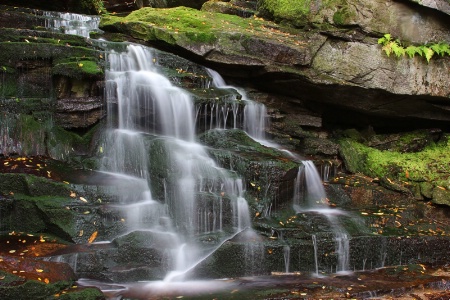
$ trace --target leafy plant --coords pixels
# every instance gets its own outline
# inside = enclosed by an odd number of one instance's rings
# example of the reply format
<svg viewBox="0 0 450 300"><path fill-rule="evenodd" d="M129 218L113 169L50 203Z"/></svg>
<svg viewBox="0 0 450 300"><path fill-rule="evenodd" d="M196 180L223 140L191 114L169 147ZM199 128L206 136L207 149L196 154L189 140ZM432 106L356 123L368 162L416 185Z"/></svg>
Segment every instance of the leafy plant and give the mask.
<svg viewBox="0 0 450 300"><path fill-rule="evenodd" d="M444 42L436 43L425 45L413 46L415 45L410 45L405 48L402 44L398 39L393 40L391 34L387 33L382 37L378 39L378 44L382 44L382 51L384 51L388 57L393 53L398 58L407 54L409 58L413 58L417 54L426 58L428 63L435 53L441 56L450 55L450 45Z"/></svg>

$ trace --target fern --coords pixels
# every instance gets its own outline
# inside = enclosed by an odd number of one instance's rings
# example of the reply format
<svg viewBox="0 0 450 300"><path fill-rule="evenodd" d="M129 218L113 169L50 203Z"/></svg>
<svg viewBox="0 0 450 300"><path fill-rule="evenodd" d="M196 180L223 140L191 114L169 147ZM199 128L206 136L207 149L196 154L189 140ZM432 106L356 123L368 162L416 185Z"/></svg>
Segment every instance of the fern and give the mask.
<svg viewBox="0 0 450 300"><path fill-rule="evenodd" d="M378 39L378 44L382 44L382 51L384 51L389 58L393 52L397 58L408 55L409 58L413 58L417 54L425 57L428 63L434 55L436 53L441 56L450 55L450 45L443 42L426 45L415 46L411 45L406 48L405 49L397 38L394 42L390 34L384 34L384 36Z"/></svg>
<svg viewBox="0 0 450 300"><path fill-rule="evenodd" d="M405 50L406 54L408 54L409 58L413 58L417 52L421 57L423 54L423 53L420 47L418 47L410 45Z"/></svg>
<svg viewBox="0 0 450 300"><path fill-rule="evenodd" d="M420 46L420 47L423 52L423 54L424 54L427 61L428 63L434 54L434 51L430 48L426 46Z"/></svg>
<svg viewBox="0 0 450 300"><path fill-rule="evenodd" d="M392 42L392 46L391 46L393 53L397 56L395 57L405 56L405 48L404 48L400 45L398 41L394 41L396 42Z"/></svg>
<svg viewBox="0 0 450 300"><path fill-rule="evenodd" d="M391 41L391 35L388 33L386 34L381 38L378 39L378 44L380 44L385 45Z"/></svg>
<svg viewBox="0 0 450 300"><path fill-rule="evenodd" d="M391 56L389 55L393 52L392 47L392 42L385 44L382 48L382 49L386 54L389 58Z"/></svg>
<svg viewBox="0 0 450 300"><path fill-rule="evenodd" d="M444 56L445 54L450 55L450 47L448 44L444 43L441 42L441 43L431 45L430 47L433 51L439 55Z"/></svg>

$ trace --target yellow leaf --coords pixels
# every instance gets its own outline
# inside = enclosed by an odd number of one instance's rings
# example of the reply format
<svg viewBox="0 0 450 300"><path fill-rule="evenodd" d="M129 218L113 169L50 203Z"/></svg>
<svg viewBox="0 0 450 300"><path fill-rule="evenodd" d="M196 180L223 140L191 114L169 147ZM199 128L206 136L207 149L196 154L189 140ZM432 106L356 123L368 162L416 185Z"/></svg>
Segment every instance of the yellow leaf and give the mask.
<svg viewBox="0 0 450 300"><path fill-rule="evenodd" d="M88 243L92 243L96 238L98 233L96 230L95 233L94 231L90 237L89 236Z"/></svg>
<svg viewBox="0 0 450 300"><path fill-rule="evenodd" d="M87 202L87 201L84 197L80 197L80 200L83 202Z"/></svg>
<svg viewBox="0 0 450 300"><path fill-rule="evenodd" d="M36 272L40 273L44 271L43 269L36 269L35 268Z"/></svg>
<svg viewBox="0 0 450 300"><path fill-rule="evenodd" d="M83 236L84 231L82 230L81 229L78 235L79 237Z"/></svg>
<svg viewBox="0 0 450 300"><path fill-rule="evenodd" d="M78 64L79 67L83 67L83 64L81 63Z"/></svg>

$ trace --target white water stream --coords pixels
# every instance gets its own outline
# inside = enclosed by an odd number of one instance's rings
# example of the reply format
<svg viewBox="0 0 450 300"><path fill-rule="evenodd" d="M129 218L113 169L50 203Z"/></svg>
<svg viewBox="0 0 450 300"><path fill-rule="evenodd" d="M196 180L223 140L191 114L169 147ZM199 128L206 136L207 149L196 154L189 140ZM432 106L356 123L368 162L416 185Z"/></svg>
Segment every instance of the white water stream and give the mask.
<svg viewBox="0 0 450 300"><path fill-rule="evenodd" d="M349 242L349 234L339 222L338 216L346 213L338 209L330 208L327 203L326 193L319 174L312 161L303 161L303 166L300 166L295 182L293 200L293 208L298 213L304 213L308 212L321 214L327 218L334 236L335 242L335 251L337 255L337 259L336 272L345 272L349 270L350 251ZM317 257L317 238L314 234L312 238L313 242L315 261L315 274L317 277L319 268Z"/></svg>
<svg viewBox="0 0 450 300"><path fill-rule="evenodd" d="M108 104L110 130L104 146L105 152L104 167L106 171L114 173L121 178L127 178L120 197L122 208L129 216L127 223L129 230L149 230L173 234L172 269L177 275L168 277L179 280L184 273L202 259L202 253L196 244L192 242L194 234L218 231L223 229L223 209L221 197L212 203L213 209L198 199L199 194L224 195L233 200L235 219L234 229L240 231L250 226L250 221L247 203L243 197L242 181L231 177L227 171L219 168L208 155L203 147L195 141L194 114L193 103L189 94L183 90L172 85L168 79L159 74L155 55L151 49L138 45L128 45L126 52L118 53L113 51L107 55L109 67L106 73L106 91ZM165 169L165 199L153 199L150 187L151 179L148 172L152 164L168 164L156 167ZM154 145L162 145L166 162L149 160L149 153Z"/></svg>
<svg viewBox="0 0 450 300"><path fill-rule="evenodd" d="M72 13L63 13L57 12L45 11L43 15L46 19L44 27L67 34L82 36L88 38L90 37L90 32L99 32L98 26L100 22L100 16L95 16L83 15Z"/></svg>

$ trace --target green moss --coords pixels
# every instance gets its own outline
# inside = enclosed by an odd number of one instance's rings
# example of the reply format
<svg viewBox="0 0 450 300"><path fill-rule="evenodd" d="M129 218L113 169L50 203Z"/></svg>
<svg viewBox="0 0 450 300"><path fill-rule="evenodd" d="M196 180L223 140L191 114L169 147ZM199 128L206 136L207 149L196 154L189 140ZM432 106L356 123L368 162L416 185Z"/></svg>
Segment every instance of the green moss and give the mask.
<svg viewBox="0 0 450 300"><path fill-rule="evenodd" d="M100 67L97 62L91 60L81 59L74 62L61 62L54 65L53 70L53 74L58 74L76 78L81 78L85 76L98 76L103 75L103 68Z"/></svg>
<svg viewBox="0 0 450 300"><path fill-rule="evenodd" d="M29 280L24 282L20 277L16 279L16 285L6 286L0 286L0 298L3 299L48 299L61 290L70 286L68 282L64 283L46 284L46 283L33 280Z"/></svg>
<svg viewBox="0 0 450 300"><path fill-rule="evenodd" d="M259 2L259 8L264 9L268 11L277 19L284 19L293 20L297 18L301 18L302 16L306 16L310 11L311 0L263 0Z"/></svg>
<svg viewBox="0 0 450 300"><path fill-rule="evenodd" d="M192 43L211 44L217 41L223 36L232 34L234 39L237 41L247 37L253 37L257 36L262 37L272 36L284 41L289 44L293 44L286 34L279 34L273 30L275 24L259 19L247 19L232 15L217 13L206 12L184 7L179 7L167 9L149 8L147 7L133 12L126 17L108 16L102 17L100 28L110 31L117 31L127 33L137 38L148 41L155 40L161 40L171 44L176 44L192 46Z"/></svg>
<svg viewBox="0 0 450 300"><path fill-rule="evenodd" d="M349 170L355 173L360 172L372 177L379 177L384 178L388 181L393 180L403 182L406 186L412 182L431 182L435 185L450 189L450 183L447 179L450 174L450 144L448 138L446 138L438 144L433 143L425 148L421 151L413 153L403 153L395 151L382 151L364 145L352 140L346 139L340 141L341 153Z"/></svg>

